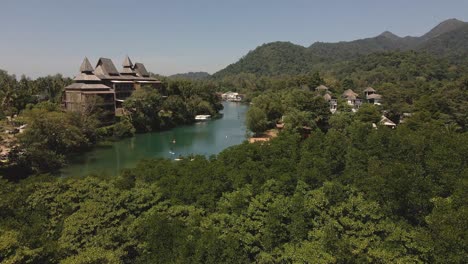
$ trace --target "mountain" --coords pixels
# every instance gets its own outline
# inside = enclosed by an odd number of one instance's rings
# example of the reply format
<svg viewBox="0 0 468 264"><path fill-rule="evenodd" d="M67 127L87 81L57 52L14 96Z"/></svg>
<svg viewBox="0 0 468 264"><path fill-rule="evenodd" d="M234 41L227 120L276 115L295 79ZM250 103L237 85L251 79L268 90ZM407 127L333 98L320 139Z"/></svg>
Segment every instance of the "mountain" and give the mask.
<svg viewBox="0 0 468 264"><path fill-rule="evenodd" d="M227 73L236 73L247 72L261 75L265 73L269 73L269 75L292 74L303 72L307 72L308 62L318 60L314 56L303 47L289 42L272 42L261 46L250 52L236 63L230 65L222 71L215 74L221 75L223 71Z"/></svg>
<svg viewBox="0 0 468 264"><path fill-rule="evenodd" d="M169 78L176 79L183 79L196 80L200 80L207 79L211 76L209 73L205 72L189 72L187 73L182 73L176 74L169 76Z"/></svg>
<svg viewBox="0 0 468 264"><path fill-rule="evenodd" d="M317 66L340 61L353 59L365 55L378 52L395 51L404 51L411 50L428 52L440 56L446 56L455 59L459 58L468 53L467 37L468 23L455 19L449 19L441 23L425 34L419 37L408 36L404 37L400 37L388 31L386 31L375 37L368 38L351 41L346 41L334 43L317 42L308 47L305 47L288 42L275 42L264 44L251 51L237 62L226 67L213 75L215 77L221 77L243 73L249 73L266 76L285 74L296 74L305 73L317 68Z"/></svg>
<svg viewBox="0 0 468 264"><path fill-rule="evenodd" d="M438 55L447 57L453 60L466 59L468 56L468 23L466 23L458 27L454 30L443 33L427 40L420 44L417 49Z"/></svg>
<svg viewBox="0 0 468 264"><path fill-rule="evenodd" d="M422 36L421 35L421 40L425 41L442 35L442 34L450 32L461 28L466 26L468 23L455 19L449 19L442 22L427 33Z"/></svg>

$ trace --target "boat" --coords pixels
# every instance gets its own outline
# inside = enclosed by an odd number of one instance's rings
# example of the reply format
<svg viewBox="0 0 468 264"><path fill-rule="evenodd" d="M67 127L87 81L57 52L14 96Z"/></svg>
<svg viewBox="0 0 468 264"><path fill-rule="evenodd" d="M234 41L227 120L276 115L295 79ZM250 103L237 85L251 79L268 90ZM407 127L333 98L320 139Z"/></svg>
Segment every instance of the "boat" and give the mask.
<svg viewBox="0 0 468 264"><path fill-rule="evenodd" d="M205 121L211 119L211 115L196 115L195 118L196 121Z"/></svg>

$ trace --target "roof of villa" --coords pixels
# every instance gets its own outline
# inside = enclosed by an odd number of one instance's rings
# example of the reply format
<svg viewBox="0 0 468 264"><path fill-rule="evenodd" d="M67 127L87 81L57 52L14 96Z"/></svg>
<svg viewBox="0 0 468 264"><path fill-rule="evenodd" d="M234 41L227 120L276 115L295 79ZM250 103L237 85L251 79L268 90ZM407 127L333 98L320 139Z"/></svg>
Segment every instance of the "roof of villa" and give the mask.
<svg viewBox="0 0 468 264"><path fill-rule="evenodd" d="M372 94L368 96L367 95L367 99L382 99L382 95L378 94Z"/></svg>
<svg viewBox="0 0 468 264"><path fill-rule="evenodd" d="M150 77L150 75L146 69L143 63L135 63L134 68L133 68L136 72L138 76L143 77Z"/></svg>
<svg viewBox="0 0 468 264"><path fill-rule="evenodd" d="M371 87L366 87L368 88L364 89L364 92L376 92L376 90Z"/></svg>
<svg viewBox="0 0 468 264"><path fill-rule="evenodd" d="M122 66L125 67L131 67L129 68L133 67L133 64L130 59L128 55L127 55L124 60Z"/></svg>
<svg viewBox="0 0 468 264"><path fill-rule="evenodd" d="M97 63L95 71L95 74L102 79L111 79L119 76L120 75L111 59L105 58L100 58Z"/></svg>
<svg viewBox="0 0 468 264"><path fill-rule="evenodd" d="M324 85L320 85L316 87L315 90L319 91L320 90L329 90L329 88Z"/></svg>
<svg viewBox="0 0 468 264"><path fill-rule="evenodd" d="M358 96L358 94L353 91L354 90L349 89L345 91L344 91L342 95L342 97L350 99L356 99Z"/></svg>
<svg viewBox="0 0 468 264"><path fill-rule="evenodd" d="M98 82L103 81L100 78L95 75L91 73L87 74L88 73L79 73L73 80L76 82Z"/></svg>
<svg viewBox="0 0 468 264"><path fill-rule="evenodd" d="M332 98L332 96L328 93L326 93L323 97L326 101L330 101Z"/></svg>
<svg viewBox="0 0 468 264"><path fill-rule="evenodd" d="M72 83L72 84L66 87L65 88L65 89L70 90L97 90L112 91L110 87L103 84L95 84L77 83Z"/></svg>
<svg viewBox="0 0 468 264"><path fill-rule="evenodd" d="M89 72L93 72L94 70L92 66L87 57L85 57L80 67L80 72L83 73Z"/></svg>
<svg viewBox="0 0 468 264"><path fill-rule="evenodd" d="M384 116L382 116L380 121L379 123L386 126L396 126L396 124L388 118Z"/></svg>

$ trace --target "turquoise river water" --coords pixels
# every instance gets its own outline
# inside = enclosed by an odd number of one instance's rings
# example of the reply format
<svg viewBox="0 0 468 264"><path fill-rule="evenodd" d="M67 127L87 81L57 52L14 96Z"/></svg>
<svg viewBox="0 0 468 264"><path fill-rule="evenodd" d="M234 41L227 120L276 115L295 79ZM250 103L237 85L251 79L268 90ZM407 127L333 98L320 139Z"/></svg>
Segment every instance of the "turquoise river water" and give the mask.
<svg viewBox="0 0 468 264"><path fill-rule="evenodd" d="M248 105L231 102L223 102L224 108L221 113L224 115L221 118L197 123L190 125L177 127L168 131L140 134L135 135L134 137L121 140L104 147L97 147L91 151L83 153L72 158L69 165L63 168L61 172L62 176L85 176L91 174L98 174L117 175L121 169L134 167L141 159L161 157L172 159L192 154L196 154L208 156L218 153L230 146L239 144L246 140L247 130L245 124L245 114L248 108Z"/></svg>

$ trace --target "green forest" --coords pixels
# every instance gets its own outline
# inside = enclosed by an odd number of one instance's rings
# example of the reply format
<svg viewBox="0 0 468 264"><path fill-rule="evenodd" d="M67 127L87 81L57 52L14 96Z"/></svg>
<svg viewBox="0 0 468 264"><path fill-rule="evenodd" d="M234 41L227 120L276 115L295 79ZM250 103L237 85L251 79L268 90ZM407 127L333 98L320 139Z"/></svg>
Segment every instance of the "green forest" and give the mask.
<svg viewBox="0 0 468 264"><path fill-rule="evenodd" d="M376 129L355 116L347 126L333 125L326 133L316 131L305 141L295 132L286 132L266 144L244 144L227 149L215 157L206 158L198 156L178 162L162 159L142 161L136 168L124 170L119 177L107 178L97 175L81 178L58 178L46 175L31 177L16 183L3 180L0 186L0 256L3 263L297 263L462 263L466 256L466 243L468 211L466 206L468 141L465 133L454 132L435 122L415 119L393 130L383 127Z"/></svg>
<svg viewBox="0 0 468 264"><path fill-rule="evenodd" d="M27 124L26 130L17 136L18 144L9 157L13 165L2 165L0 173L0 263L68 263L72 264L131 263L466 263L468 247L468 65L464 59L445 52L442 47L466 29L463 25L456 31L442 34L438 37L423 36L413 49L365 49L357 54L334 53L338 58L317 57L312 51L304 55L302 47L286 43L265 45L214 76L196 73L163 79L162 91L145 88L136 91L123 103L128 113L109 125L102 122L100 111L82 112L64 112L60 106L62 90L71 80L58 75L33 80L0 72L0 111L3 129L7 128L7 118L14 118L18 125ZM222 107L215 93L229 90L241 92L251 105L246 117L248 127L258 135L281 121L287 124L277 137L267 142L245 143L231 147L214 156L190 156L178 161L160 158L140 161L135 168L125 169L116 177L94 174L84 177L59 177L55 172L65 165L70 154L85 151L106 141L191 123L195 114L216 115ZM336 98L349 88L361 95L366 87L372 86L385 98L381 106L365 104L355 113L340 99L337 113L331 115L327 102L314 91L318 85L326 85ZM383 113L399 126L393 129L377 124ZM363 42L344 44L343 51ZM305 125L311 130L307 137L301 130ZM400 123L404 113L411 116ZM362 43L376 43L375 38ZM391 34L379 37L394 39Z"/></svg>

